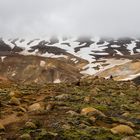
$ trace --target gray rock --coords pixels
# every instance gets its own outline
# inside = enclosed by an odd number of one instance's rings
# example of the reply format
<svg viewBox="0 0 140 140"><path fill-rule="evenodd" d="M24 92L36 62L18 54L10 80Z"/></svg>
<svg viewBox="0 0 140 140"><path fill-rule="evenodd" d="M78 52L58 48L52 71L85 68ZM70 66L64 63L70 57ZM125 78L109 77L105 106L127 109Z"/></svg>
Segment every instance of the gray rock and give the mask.
<svg viewBox="0 0 140 140"><path fill-rule="evenodd" d="M67 100L71 97L67 94L62 94L57 96L56 95L55 99L60 100Z"/></svg>
<svg viewBox="0 0 140 140"><path fill-rule="evenodd" d="M76 112L71 110L65 113L71 116L71 117L80 115Z"/></svg>

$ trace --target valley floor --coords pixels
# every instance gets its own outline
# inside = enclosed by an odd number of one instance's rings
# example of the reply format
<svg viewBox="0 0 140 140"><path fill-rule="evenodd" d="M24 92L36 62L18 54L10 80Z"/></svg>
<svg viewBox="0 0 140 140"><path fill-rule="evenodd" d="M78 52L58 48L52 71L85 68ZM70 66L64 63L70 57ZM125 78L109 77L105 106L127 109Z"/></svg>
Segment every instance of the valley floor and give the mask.
<svg viewBox="0 0 140 140"><path fill-rule="evenodd" d="M78 82L72 83L48 84L38 85L40 84L34 84L26 85L11 83L0 83L0 140L139 140L140 138L140 86L136 85L132 81L125 82L121 82L115 81L111 79L106 80L102 78L93 77L95 78L87 77L88 78L82 79Z"/></svg>

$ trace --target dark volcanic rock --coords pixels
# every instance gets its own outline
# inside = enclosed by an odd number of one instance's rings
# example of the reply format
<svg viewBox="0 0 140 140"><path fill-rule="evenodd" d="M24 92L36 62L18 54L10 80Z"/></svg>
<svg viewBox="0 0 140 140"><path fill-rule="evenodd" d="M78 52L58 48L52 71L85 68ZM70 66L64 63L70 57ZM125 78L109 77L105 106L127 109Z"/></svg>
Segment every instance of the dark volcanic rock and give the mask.
<svg viewBox="0 0 140 140"><path fill-rule="evenodd" d="M133 78L133 82L139 85L140 85L140 76L134 79Z"/></svg>

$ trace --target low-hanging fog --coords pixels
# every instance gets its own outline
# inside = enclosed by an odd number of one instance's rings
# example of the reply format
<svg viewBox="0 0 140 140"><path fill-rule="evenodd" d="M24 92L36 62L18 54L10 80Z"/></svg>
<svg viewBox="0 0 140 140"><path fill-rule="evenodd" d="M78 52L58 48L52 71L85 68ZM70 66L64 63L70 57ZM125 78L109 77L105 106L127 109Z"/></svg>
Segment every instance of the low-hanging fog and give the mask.
<svg viewBox="0 0 140 140"><path fill-rule="evenodd" d="M139 37L140 35L140 0L0 0L0 36L5 37L39 37L53 35L71 35L75 36L80 35L101 36L112 37Z"/></svg>

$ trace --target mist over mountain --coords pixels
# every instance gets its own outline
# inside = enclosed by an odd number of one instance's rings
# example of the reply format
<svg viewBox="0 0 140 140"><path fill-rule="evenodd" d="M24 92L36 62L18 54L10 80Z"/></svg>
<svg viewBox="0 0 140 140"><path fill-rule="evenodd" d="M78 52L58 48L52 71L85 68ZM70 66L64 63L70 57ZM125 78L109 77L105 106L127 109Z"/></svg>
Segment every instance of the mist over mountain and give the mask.
<svg viewBox="0 0 140 140"><path fill-rule="evenodd" d="M115 80L131 80L139 76L139 64L140 42L140 30L139 26L140 22L139 8L140 2L139 0L119 0L115 1L109 0L104 1L100 0L51 0L23 0L25 1L15 0L10 1L6 0L0 0L0 37L1 35L0 44L1 70L1 79L7 79L25 82L25 81L42 82L62 82L76 80L86 75L98 75L106 78L110 76L113 76ZM70 73L75 75L69 78ZM62 64L64 68L58 66ZM30 71L35 71L33 75ZM38 79L38 75L43 78ZM24 75L28 70L28 74ZM23 65L26 70L23 70ZM19 57L18 61L15 59ZM50 77L47 79L43 77ZM23 64L22 61L26 62ZM47 61L48 59L49 67ZM23 74L18 74L23 72Z"/></svg>
<svg viewBox="0 0 140 140"><path fill-rule="evenodd" d="M104 1L100 0L50 0L23 0L25 1L19 0L14 0L10 1L6 0L0 0L0 36L5 37L33 37L31 38L57 35L55 36L64 35L78 36L80 35L89 36L122 37L140 37L140 30L139 26L140 22L140 12L139 8L140 2L139 0L119 0L115 1L109 0Z"/></svg>

